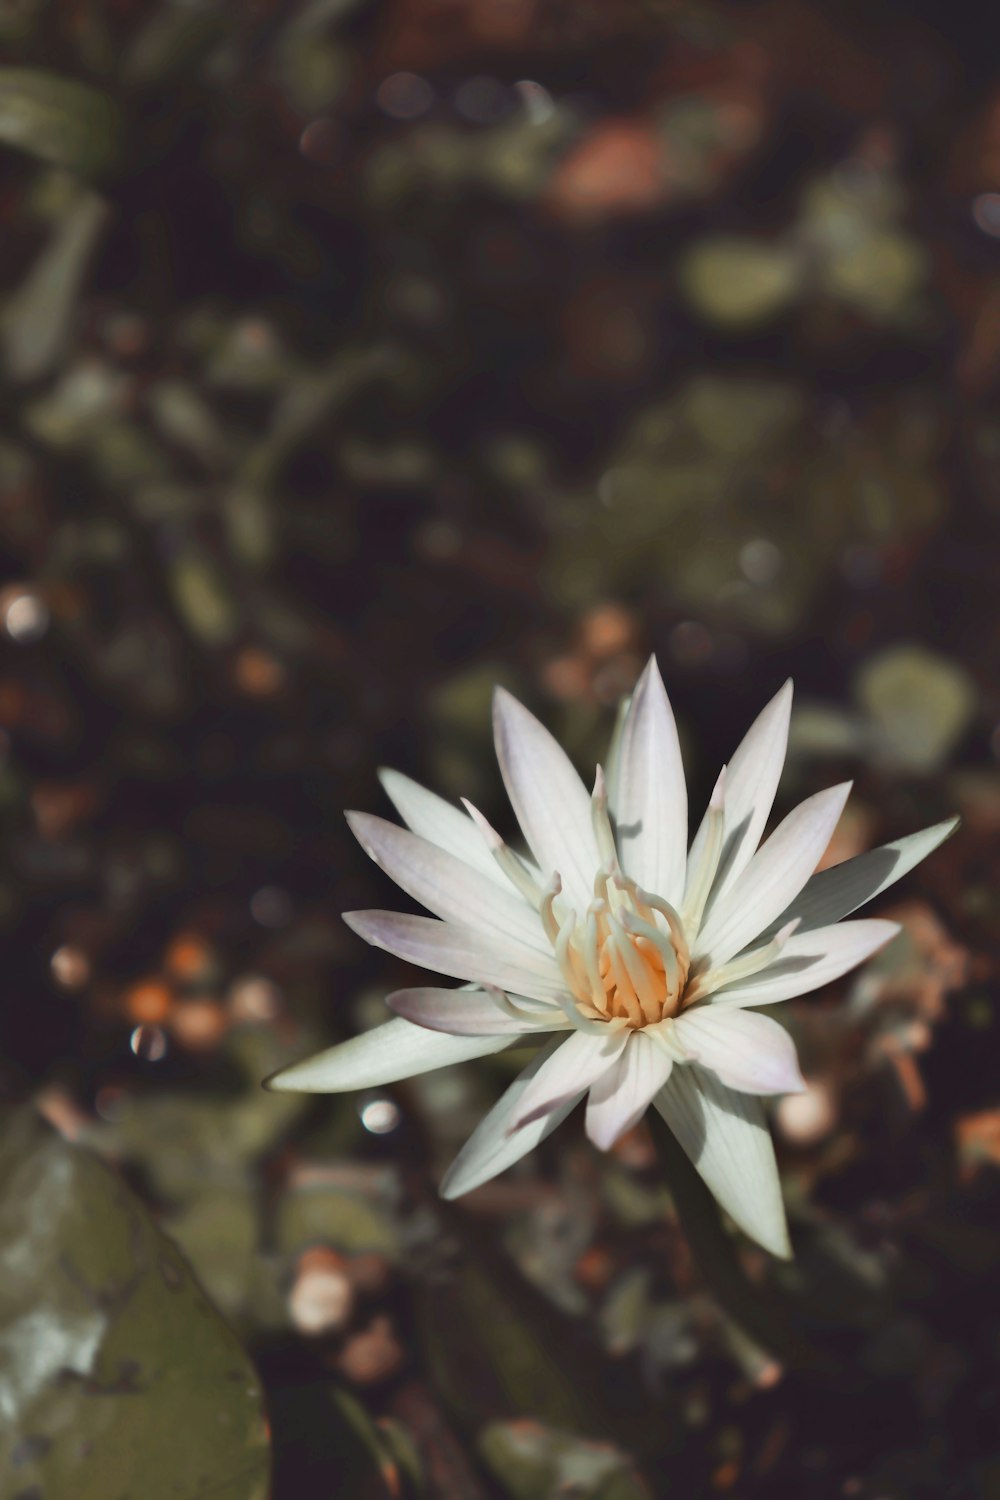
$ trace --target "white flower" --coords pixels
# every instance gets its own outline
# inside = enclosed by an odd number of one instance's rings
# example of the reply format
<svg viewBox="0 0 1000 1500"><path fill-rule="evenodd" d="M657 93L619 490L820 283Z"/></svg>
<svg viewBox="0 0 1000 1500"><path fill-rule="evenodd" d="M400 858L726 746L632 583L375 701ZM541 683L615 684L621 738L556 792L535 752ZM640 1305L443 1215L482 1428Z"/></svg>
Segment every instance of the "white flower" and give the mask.
<svg viewBox="0 0 1000 1500"><path fill-rule="evenodd" d="M606 1150L654 1104L720 1203L743 1230L778 1256L790 1253L779 1182L761 1097L804 1088L794 1047L784 1028L752 1009L813 991L865 960L898 932L892 921L841 919L906 873L955 828L953 819L814 875L850 791L847 783L807 798L761 844L787 747L791 683L764 708L722 773L689 852L686 788L676 728L656 662L650 659L617 730L606 779L600 768L590 796L559 744L529 712L502 689L494 696L495 739L506 789L533 859L514 853L469 803L461 811L396 772L383 773L382 784L410 831L368 814L349 813L350 826L370 857L438 919L380 911L348 912L344 920L367 941L415 964L467 982L465 989L409 988L388 997L397 1018L276 1075L271 1088L323 1092L371 1087L500 1050L521 1038L552 1035L468 1140L441 1186L445 1197L459 1196L503 1171L551 1132L586 1094L586 1134Z"/></svg>

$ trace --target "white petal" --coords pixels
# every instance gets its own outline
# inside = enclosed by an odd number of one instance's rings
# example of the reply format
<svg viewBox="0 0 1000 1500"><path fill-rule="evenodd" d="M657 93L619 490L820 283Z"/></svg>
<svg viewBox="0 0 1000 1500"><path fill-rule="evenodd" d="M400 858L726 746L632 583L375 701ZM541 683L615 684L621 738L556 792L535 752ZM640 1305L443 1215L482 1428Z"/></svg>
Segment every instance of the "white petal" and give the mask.
<svg viewBox="0 0 1000 1500"><path fill-rule="evenodd" d="M773 924L775 928L794 918L800 919L799 935L836 922L879 894L905 875L932 852L957 829L960 819L952 818L848 860L814 875L799 894Z"/></svg>
<svg viewBox="0 0 1000 1500"><path fill-rule="evenodd" d="M451 1036L414 1025L402 1018L395 1018L371 1030L280 1071L267 1081L267 1088L278 1091L332 1093L380 1086L442 1067L497 1052L510 1045L513 1039L509 1034L489 1036Z"/></svg>
<svg viewBox="0 0 1000 1500"><path fill-rule="evenodd" d="M724 841L717 878L707 910L711 911L748 865L757 848L773 804L785 756L792 699L792 683L789 679L757 717L728 764L726 775ZM693 842L688 868L695 871L708 831L708 820L706 815Z"/></svg>
<svg viewBox="0 0 1000 1500"><path fill-rule="evenodd" d="M481 1036L568 1029L570 1023L558 1008L521 1000L526 1013L522 1019L500 1008L490 995L481 990L424 987L400 990L388 996L386 1003L393 1011L418 1025L454 1035Z"/></svg>
<svg viewBox="0 0 1000 1500"><path fill-rule="evenodd" d="M576 1031L565 1040L540 1069L523 1095L514 1128L531 1122L535 1118L548 1113L567 1099L577 1097L616 1061L627 1043L628 1031L624 1029L605 1035Z"/></svg>
<svg viewBox="0 0 1000 1500"><path fill-rule="evenodd" d="M617 819L621 755L621 743L625 725L631 705L631 695L627 695L619 701L615 720L604 763L610 810L613 818Z"/></svg>
<svg viewBox="0 0 1000 1500"><path fill-rule="evenodd" d="M696 941L696 957L705 957L716 968L756 939L802 888L829 844L852 784L845 783L807 798L783 820L721 899L716 899Z"/></svg>
<svg viewBox="0 0 1000 1500"><path fill-rule="evenodd" d="M503 990L523 994L535 999L554 1000L565 992L565 982L555 961L515 944L492 940L465 927L418 916L378 910L343 913L344 922L366 941L412 963L455 978L494 985Z"/></svg>
<svg viewBox="0 0 1000 1500"><path fill-rule="evenodd" d="M668 1052L641 1031L632 1033L620 1058L592 1084L588 1097L586 1115L586 1132L592 1142L602 1150L608 1150L618 1138L632 1128L645 1112L654 1096L664 1085L670 1074L673 1064Z"/></svg>
<svg viewBox="0 0 1000 1500"><path fill-rule="evenodd" d="M667 1083L653 1101L718 1202L745 1233L776 1255L787 1259L791 1254L774 1151L760 1098L729 1089L712 1073L694 1065L676 1066Z"/></svg>
<svg viewBox="0 0 1000 1500"><path fill-rule="evenodd" d="M839 977L867 959L899 933L901 927L897 923L880 919L860 919L793 935L773 963L757 974L711 994L709 998L712 1007L724 1008L768 1005L806 994Z"/></svg>
<svg viewBox="0 0 1000 1500"><path fill-rule="evenodd" d="M509 886L499 890L495 882L434 844L383 819L365 813L349 812L346 818L354 834L369 856L404 890L440 918L467 926L493 939L508 940L547 955L552 951L537 913Z"/></svg>
<svg viewBox="0 0 1000 1500"><path fill-rule="evenodd" d="M601 863L592 829L590 796L564 751L538 720L505 690L497 688L494 699L494 727L497 757L511 804L546 882L554 871L560 874L566 899L581 915L593 896L593 879Z"/></svg>
<svg viewBox="0 0 1000 1500"><path fill-rule="evenodd" d="M481 835L465 812L401 773L390 769L381 769L378 774L383 788L404 821L413 832L471 866L508 892L509 882L485 844Z"/></svg>
<svg viewBox="0 0 1000 1500"><path fill-rule="evenodd" d="M526 1154L553 1131L571 1111L580 1096L573 1097L551 1113L517 1130L512 1130L525 1091L563 1041L558 1036L545 1046L514 1081L491 1111L486 1115L460 1152L443 1179L440 1189L441 1197L453 1199L479 1186L499 1174Z"/></svg>
<svg viewBox="0 0 1000 1500"><path fill-rule="evenodd" d="M687 791L675 721L655 659L651 657L636 687L623 728L616 775L617 843L624 871L642 887L679 906L683 896L687 845Z"/></svg>
<svg viewBox="0 0 1000 1500"><path fill-rule="evenodd" d="M680 1043L703 1067L712 1069L727 1086L753 1094L767 1095L802 1092L806 1086L801 1074L794 1045L790 1036L776 1021L751 1011L717 1008L709 1004L686 1011L675 1023Z"/></svg>

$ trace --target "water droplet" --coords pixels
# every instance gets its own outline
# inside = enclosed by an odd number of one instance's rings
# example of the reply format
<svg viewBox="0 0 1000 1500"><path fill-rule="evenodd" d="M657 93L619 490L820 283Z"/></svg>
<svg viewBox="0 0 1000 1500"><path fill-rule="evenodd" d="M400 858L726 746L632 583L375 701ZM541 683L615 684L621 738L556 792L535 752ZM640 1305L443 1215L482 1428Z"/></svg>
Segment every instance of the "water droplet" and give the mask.
<svg viewBox="0 0 1000 1500"><path fill-rule="evenodd" d="M384 1096L380 1096L366 1100L359 1104L358 1108L362 1126L371 1133L378 1135L389 1134L398 1127L401 1117L400 1109L392 1100Z"/></svg>
<svg viewBox="0 0 1000 1500"><path fill-rule="evenodd" d="M50 614L47 604L39 595L22 586L11 586L0 595L0 613L4 628L11 639L21 644L32 644L44 636L49 626Z"/></svg>
<svg viewBox="0 0 1000 1500"><path fill-rule="evenodd" d="M163 1059L167 1051L167 1041L161 1027L149 1025L138 1025L131 1033L129 1044L134 1055L144 1061L155 1063Z"/></svg>

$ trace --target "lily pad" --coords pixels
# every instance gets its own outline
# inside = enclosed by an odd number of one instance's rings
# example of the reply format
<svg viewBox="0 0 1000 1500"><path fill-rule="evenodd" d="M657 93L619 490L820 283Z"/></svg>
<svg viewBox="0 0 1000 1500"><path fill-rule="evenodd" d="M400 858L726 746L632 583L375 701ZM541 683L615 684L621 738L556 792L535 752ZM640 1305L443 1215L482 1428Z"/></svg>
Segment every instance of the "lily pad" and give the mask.
<svg viewBox="0 0 1000 1500"><path fill-rule="evenodd" d="M0 1492L92 1500L141 1495L144 1500L263 1500L268 1491L269 1447L259 1379L236 1339L211 1305L176 1247L161 1234L128 1189L100 1160L46 1130L32 1113L8 1116L0 1141Z"/></svg>

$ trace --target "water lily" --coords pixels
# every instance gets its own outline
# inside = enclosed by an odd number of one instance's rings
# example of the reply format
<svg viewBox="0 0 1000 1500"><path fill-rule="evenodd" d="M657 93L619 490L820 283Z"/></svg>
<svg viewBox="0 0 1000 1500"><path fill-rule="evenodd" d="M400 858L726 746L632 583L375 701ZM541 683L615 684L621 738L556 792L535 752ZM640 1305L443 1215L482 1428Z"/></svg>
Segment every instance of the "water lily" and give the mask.
<svg viewBox="0 0 1000 1500"><path fill-rule="evenodd" d="M494 704L495 741L502 776L530 855L511 849L468 801L461 810L396 772L382 773L383 786L407 828L361 812L347 817L366 853L433 917L377 911L348 912L344 919L363 939L412 963L467 983L461 988L409 987L387 998L396 1018L275 1076L271 1088L321 1092L369 1088L533 1040L548 1038L475 1131L444 1178L441 1192L452 1198L483 1184L531 1150L586 1096L585 1132L605 1151L652 1106L660 1112L719 1202L745 1232L778 1256L790 1253L779 1183L762 1097L804 1089L795 1049L785 1028L755 1009L815 990L867 959L899 931L890 920L840 920L906 873L954 829L952 819L815 874L848 797L849 782L806 798L761 842L784 762L792 693L788 682L765 707L722 772L689 849L686 785L675 722L655 659L650 660L619 723L605 773L599 766L590 794L550 732L507 692L497 689Z"/></svg>

